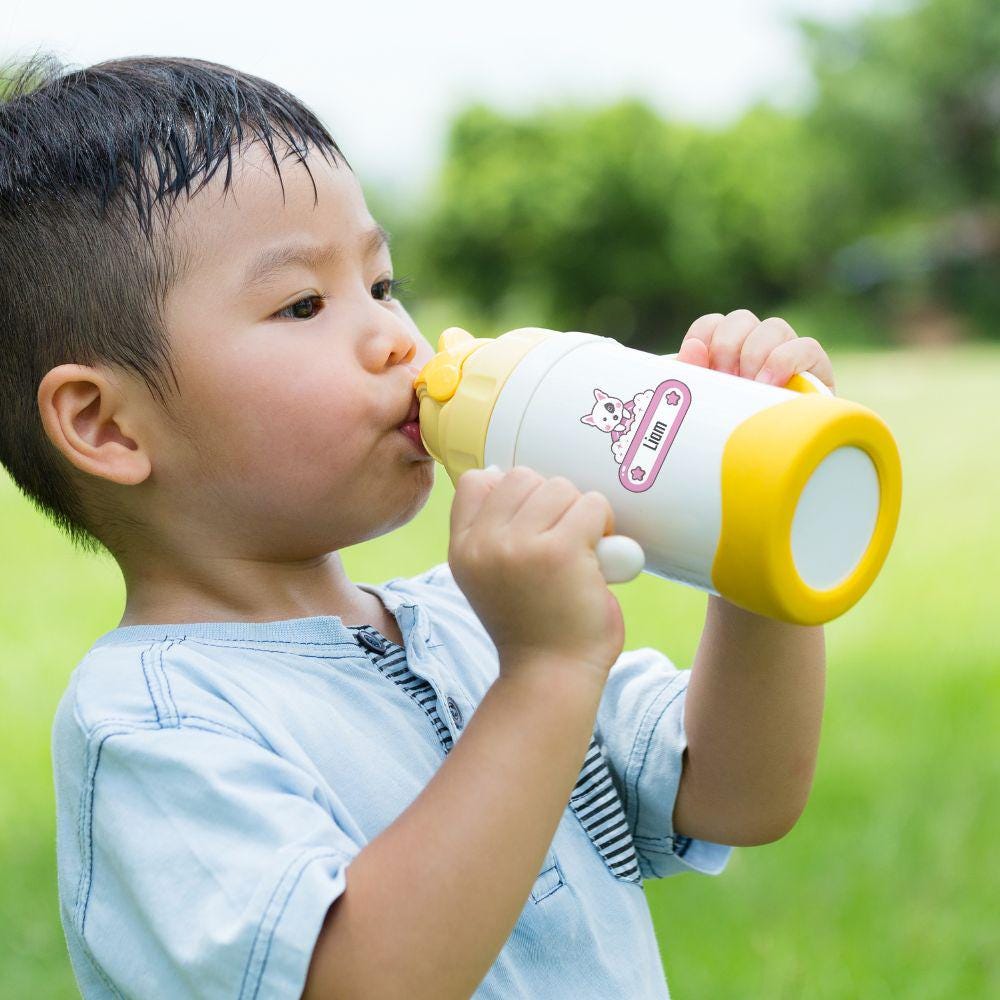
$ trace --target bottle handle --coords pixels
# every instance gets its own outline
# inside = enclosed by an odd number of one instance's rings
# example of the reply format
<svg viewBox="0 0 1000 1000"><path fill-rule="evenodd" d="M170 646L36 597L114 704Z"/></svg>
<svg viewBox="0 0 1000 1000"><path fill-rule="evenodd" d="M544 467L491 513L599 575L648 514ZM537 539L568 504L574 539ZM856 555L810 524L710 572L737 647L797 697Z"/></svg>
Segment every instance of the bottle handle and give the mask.
<svg viewBox="0 0 1000 1000"><path fill-rule="evenodd" d="M803 371L791 377L783 388L802 393L814 393L831 397L835 394L826 384L811 372Z"/></svg>
<svg viewBox="0 0 1000 1000"><path fill-rule="evenodd" d="M630 581L642 571L645 565L645 555L639 543L629 537L621 535L608 535L599 540L595 549L601 571L607 583L621 583Z"/></svg>

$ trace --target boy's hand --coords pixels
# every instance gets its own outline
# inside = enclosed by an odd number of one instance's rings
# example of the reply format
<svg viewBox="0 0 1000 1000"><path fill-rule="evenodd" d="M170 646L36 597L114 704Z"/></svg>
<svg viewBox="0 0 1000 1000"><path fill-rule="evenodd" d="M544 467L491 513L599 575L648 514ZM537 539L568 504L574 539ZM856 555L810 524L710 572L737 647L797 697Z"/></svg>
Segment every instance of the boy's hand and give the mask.
<svg viewBox="0 0 1000 1000"><path fill-rule="evenodd" d="M718 313L701 316L691 325L682 342L677 360L784 387L793 375L805 371L811 372L835 392L832 364L826 352L813 337L800 338L786 321L775 317L760 321L750 310L740 309L724 315Z"/></svg>
<svg viewBox="0 0 1000 1000"><path fill-rule="evenodd" d="M451 513L451 533L448 560L453 576L488 631L501 656L501 675L514 664L537 658L590 665L601 685L624 646L624 626L620 606L602 576L595 552L597 542L613 529L613 513L607 498L597 491L582 493L565 477L546 478L527 467L517 466L509 471L469 470L458 478Z"/></svg>

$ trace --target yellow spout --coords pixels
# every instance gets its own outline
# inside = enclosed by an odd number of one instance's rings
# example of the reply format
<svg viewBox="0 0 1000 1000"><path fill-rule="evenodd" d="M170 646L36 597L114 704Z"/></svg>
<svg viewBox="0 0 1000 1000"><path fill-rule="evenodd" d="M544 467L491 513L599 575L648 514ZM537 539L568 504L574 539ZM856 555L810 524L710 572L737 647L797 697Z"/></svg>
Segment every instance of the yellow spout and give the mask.
<svg viewBox="0 0 1000 1000"><path fill-rule="evenodd" d="M452 398L460 383L462 366L468 354L491 341L485 340L478 340L462 328L456 327L449 327L439 336L437 348L438 353L426 364L417 376L413 384L419 399L423 399L421 387L436 401L443 403Z"/></svg>

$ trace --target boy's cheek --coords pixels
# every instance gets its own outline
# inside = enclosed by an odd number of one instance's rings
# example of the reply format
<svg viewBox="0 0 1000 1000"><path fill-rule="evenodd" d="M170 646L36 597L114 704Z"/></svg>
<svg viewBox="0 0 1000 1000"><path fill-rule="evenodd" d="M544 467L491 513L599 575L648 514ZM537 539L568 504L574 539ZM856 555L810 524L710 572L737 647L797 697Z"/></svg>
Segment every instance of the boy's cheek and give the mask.
<svg viewBox="0 0 1000 1000"><path fill-rule="evenodd" d="M347 419L342 403L347 402L348 411L353 407L350 401L331 399L331 393L278 393L275 388L261 385L244 392L216 393L201 401L196 413L189 412L189 422L194 438L194 449L203 465L228 467L236 475L255 482L265 477L276 483L289 477L302 478L304 468L336 465L351 455L358 428Z"/></svg>
<svg viewBox="0 0 1000 1000"><path fill-rule="evenodd" d="M431 359L436 353L430 343L421 336L416 340L416 350L414 358L412 362L413 366L419 370L423 368Z"/></svg>
<svg viewBox="0 0 1000 1000"><path fill-rule="evenodd" d="M404 306L400 303L399 308L411 330L416 347L414 357L410 363L417 368L421 368L433 357L436 352L432 343L425 337Z"/></svg>

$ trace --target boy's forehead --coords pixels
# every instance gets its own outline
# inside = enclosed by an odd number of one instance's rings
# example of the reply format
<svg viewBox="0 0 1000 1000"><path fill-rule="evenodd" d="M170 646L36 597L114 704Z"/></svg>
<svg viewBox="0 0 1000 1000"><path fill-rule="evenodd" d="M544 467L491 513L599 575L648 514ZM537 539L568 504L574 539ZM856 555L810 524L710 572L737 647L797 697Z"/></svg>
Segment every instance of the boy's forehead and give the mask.
<svg viewBox="0 0 1000 1000"><path fill-rule="evenodd" d="M274 145L280 164L281 178L263 143L256 142L240 151L233 149L233 168L228 190L224 188L225 165L220 166L210 180L193 197L179 200L171 217L169 239L184 244L189 262L197 268L236 270L254 258L261 248L288 239L310 239L319 242L349 242L353 233L369 229L372 223L359 182L347 165L311 150L307 157L308 169L293 156L282 160L279 144Z"/></svg>

